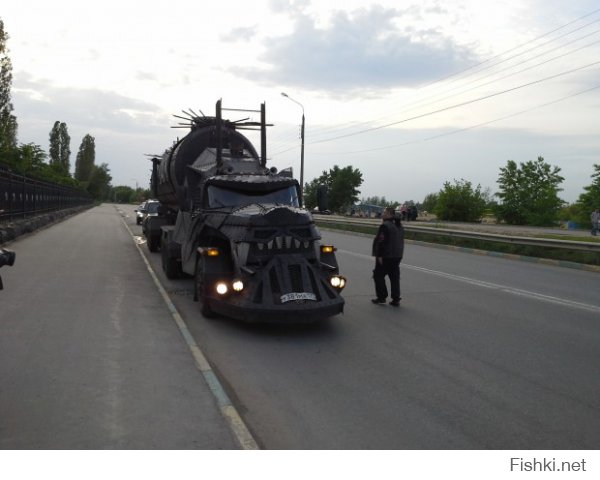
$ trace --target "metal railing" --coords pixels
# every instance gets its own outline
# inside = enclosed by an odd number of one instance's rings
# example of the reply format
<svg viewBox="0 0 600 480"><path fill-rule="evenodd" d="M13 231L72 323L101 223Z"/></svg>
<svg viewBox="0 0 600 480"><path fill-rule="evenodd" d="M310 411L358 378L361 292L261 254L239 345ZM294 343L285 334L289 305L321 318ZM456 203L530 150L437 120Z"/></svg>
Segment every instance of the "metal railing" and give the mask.
<svg viewBox="0 0 600 480"><path fill-rule="evenodd" d="M488 233L432 227L418 226L404 222L403 225L406 231L422 233L433 235L472 239L519 245L526 245L550 248L567 249L585 252L596 253L600 252L600 243L590 242L540 238L512 235L504 235ZM321 224L361 225L362 226L377 226L381 223L381 219L358 219L343 217L328 217L319 215L315 217L315 221Z"/></svg>
<svg viewBox="0 0 600 480"><path fill-rule="evenodd" d="M0 164L0 223L13 221L54 211L67 209L92 203L92 198L87 192L71 187L39 180L23 175L12 172L8 167Z"/></svg>

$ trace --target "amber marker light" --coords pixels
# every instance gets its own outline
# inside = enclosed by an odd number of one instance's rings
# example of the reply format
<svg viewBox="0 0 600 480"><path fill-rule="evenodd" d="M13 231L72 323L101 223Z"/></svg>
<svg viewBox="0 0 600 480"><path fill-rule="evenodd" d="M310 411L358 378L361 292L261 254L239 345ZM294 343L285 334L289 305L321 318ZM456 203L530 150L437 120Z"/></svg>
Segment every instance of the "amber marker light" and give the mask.
<svg viewBox="0 0 600 480"><path fill-rule="evenodd" d="M336 248L332 245L322 245L321 248L321 252L324 253L332 253L336 251Z"/></svg>

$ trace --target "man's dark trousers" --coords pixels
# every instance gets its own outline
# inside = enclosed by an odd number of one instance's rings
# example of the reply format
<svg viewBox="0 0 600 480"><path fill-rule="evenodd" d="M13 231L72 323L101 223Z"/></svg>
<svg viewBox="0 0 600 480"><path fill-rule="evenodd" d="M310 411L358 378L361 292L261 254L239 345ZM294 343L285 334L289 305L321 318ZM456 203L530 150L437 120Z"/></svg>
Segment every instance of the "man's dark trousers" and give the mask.
<svg viewBox="0 0 600 480"><path fill-rule="evenodd" d="M386 274L390 279L391 299L395 301L400 301L400 271L399 266L401 258L383 258L381 265L376 259L375 268L373 272L373 277L375 284L376 295L379 300L384 300L388 297L388 292L385 280Z"/></svg>

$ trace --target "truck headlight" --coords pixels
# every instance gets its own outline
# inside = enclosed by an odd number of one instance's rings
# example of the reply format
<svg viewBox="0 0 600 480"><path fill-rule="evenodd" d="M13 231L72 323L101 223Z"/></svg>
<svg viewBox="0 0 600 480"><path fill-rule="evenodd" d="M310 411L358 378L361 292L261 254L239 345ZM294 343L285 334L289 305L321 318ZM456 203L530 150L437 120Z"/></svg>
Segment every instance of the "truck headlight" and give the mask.
<svg viewBox="0 0 600 480"><path fill-rule="evenodd" d="M216 292L220 295L224 295L228 292L228 288L226 283L222 282L220 282L216 284Z"/></svg>
<svg viewBox="0 0 600 480"><path fill-rule="evenodd" d="M346 278L340 275L332 275L329 280L332 287L333 287L340 290L344 288L346 284Z"/></svg>
<svg viewBox="0 0 600 480"><path fill-rule="evenodd" d="M235 292L240 292L243 290L244 286L243 282L240 280L236 280L232 283L232 287Z"/></svg>

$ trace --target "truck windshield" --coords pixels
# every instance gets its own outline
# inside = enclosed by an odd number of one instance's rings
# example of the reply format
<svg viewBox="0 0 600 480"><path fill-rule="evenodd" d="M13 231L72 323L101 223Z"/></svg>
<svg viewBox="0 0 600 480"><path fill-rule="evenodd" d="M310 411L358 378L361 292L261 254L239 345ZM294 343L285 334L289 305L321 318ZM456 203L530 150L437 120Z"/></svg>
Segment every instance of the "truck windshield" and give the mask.
<svg viewBox="0 0 600 480"><path fill-rule="evenodd" d="M286 205L295 207L299 207L297 192L295 186L291 186L268 192L254 192L234 190L209 184L208 191L208 199L209 207L213 208L222 207L235 207L253 204L269 204Z"/></svg>

